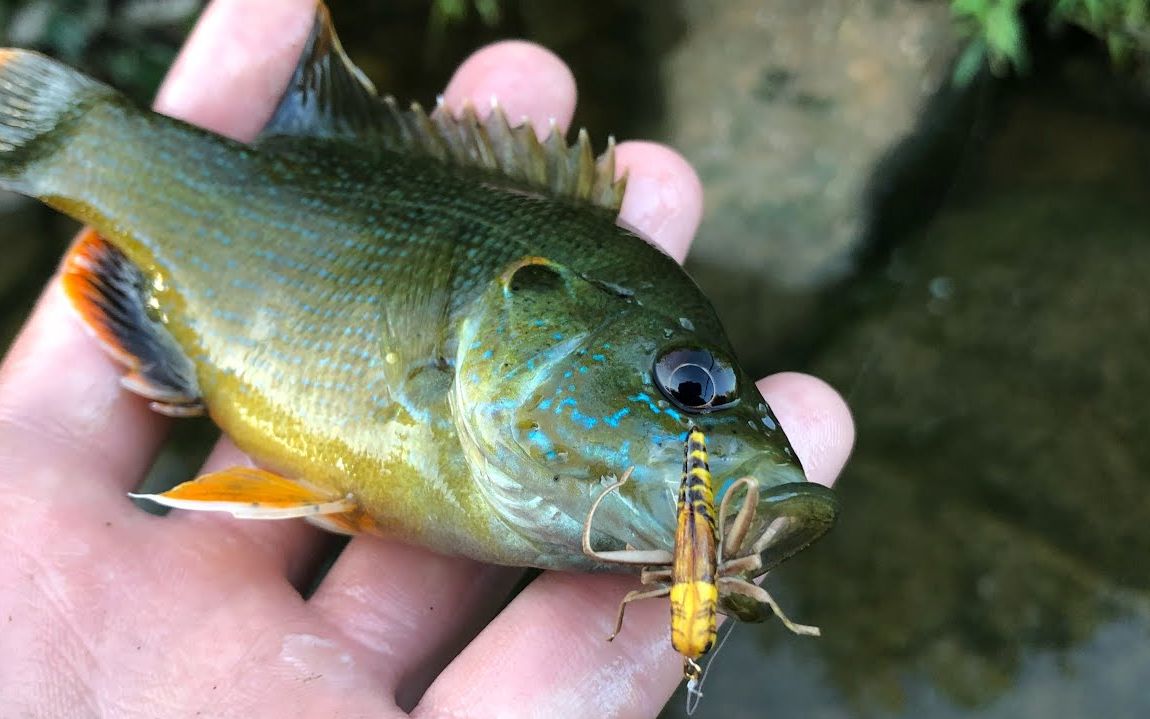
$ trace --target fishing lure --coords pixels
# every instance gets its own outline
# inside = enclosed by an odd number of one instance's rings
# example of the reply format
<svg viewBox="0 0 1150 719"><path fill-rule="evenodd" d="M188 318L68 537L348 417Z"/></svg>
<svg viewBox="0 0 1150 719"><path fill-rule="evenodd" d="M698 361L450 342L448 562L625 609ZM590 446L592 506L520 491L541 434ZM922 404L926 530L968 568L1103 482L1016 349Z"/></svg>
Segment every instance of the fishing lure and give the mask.
<svg viewBox="0 0 1150 719"><path fill-rule="evenodd" d="M757 602L779 618L789 630L799 635L818 636L821 631L816 627L794 623L784 613L768 592L740 575L761 569L759 553L754 546L744 553L744 545L755 510L757 486L751 478L741 478L728 488L716 513L704 433L692 426L688 431L676 512L677 520L673 551L633 549L599 552L591 547L591 532L594 515L602 501L623 486L630 478L630 470L597 497L585 521L582 536L583 552L601 562L641 567L640 582L645 585L658 585L652 589L639 589L629 592L620 603L615 629L608 640L612 640L621 631L626 605L637 600L669 596L671 610L671 644L684 658L684 678L696 682L702 674L698 660L711 650L715 640L720 597L735 595ZM746 492L741 506L729 528L725 524L730 501L740 488Z"/></svg>

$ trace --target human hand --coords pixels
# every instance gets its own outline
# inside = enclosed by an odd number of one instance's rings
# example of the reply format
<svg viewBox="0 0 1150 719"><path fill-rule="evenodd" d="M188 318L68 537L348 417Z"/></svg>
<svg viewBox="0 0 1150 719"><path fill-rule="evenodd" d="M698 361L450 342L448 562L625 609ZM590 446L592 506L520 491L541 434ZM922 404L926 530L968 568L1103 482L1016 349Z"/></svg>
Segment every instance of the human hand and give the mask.
<svg viewBox="0 0 1150 719"><path fill-rule="evenodd" d="M399 716L404 708L425 716L654 716L681 679L681 659L670 649L667 603L655 600L629 608L623 633L606 643L619 601L636 580L617 576L544 573L492 619L522 573L368 537L353 539L309 599L299 595L323 551L323 535L300 522L243 522L209 513L175 513L162 519L137 510L126 496L149 466L167 425L137 397L118 388L119 372L71 316L57 282L52 283L0 371L0 605L0 693L4 715L57 717L112 716L316 717ZM254 137L278 99L311 27L314 0L218 0L209 7L156 101L160 110L242 139ZM574 80L559 59L530 43L504 43L479 51L459 69L446 91L447 104L484 106L496 94L511 117L525 116L544 129L552 117L565 128L575 108ZM701 188L686 162L668 149L648 143L623 143L617 159L631 174L622 217L681 261L701 215ZM759 383L814 481L831 482L849 453L853 431L846 408L834 392L813 378L787 373ZM226 440L213 451L208 470L245 462Z"/></svg>

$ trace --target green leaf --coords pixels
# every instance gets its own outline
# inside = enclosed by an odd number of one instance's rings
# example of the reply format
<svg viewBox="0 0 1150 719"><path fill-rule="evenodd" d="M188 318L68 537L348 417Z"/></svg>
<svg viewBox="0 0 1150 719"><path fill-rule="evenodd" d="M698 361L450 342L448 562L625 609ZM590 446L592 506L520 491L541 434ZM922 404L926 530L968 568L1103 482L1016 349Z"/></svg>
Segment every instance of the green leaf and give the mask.
<svg viewBox="0 0 1150 719"><path fill-rule="evenodd" d="M961 88L967 87L977 76L985 65L987 54L986 43L980 38L976 38L970 42L961 54L953 69L952 81L955 85Z"/></svg>
<svg viewBox="0 0 1150 719"><path fill-rule="evenodd" d="M985 37L993 60L996 56L1004 58L1013 66L1020 69L1026 65L1026 53L1022 25L1016 2L1003 2L995 5L987 15L986 22Z"/></svg>
<svg viewBox="0 0 1150 719"><path fill-rule="evenodd" d="M990 4L994 0L953 0L951 4L951 11L954 16L959 17L967 17L975 19L981 23L984 20Z"/></svg>

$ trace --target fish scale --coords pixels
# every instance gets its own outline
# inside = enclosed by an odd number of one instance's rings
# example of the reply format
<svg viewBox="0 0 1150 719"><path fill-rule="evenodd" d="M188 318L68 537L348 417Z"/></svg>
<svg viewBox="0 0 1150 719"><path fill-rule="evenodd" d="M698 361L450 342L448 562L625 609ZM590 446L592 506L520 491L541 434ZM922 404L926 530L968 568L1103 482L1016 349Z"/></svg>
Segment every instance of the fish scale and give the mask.
<svg viewBox="0 0 1150 719"><path fill-rule="evenodd" d="M581 551L581 526L605 483L629 470L631 481L599 506L594 532L602 545L672 547L675 532L673 506L683 439L691 422L706 432L712 447L711 470L720 488L743 476L754 477L760 490L751 537L775 528L761 550L764 572L823 535L838 512L831 492L809 482L770 409L736 361L713 308L681 267L654 245L616 222L624 188L611 148L596 160L585 132L570 144L554 131L542 143L528 124L512 128L498 106L481 119L474 109L424 111L380 97L343 54L322 4L311 36L273 118L254 144L239 143L138 108L107 87L37 53L0 49L0 186L36 197L92 226L66 260L70 301L126 370L125 385L171 415L202 409L263 469L229 468L148 497L177 508L225 511L247 518L304 517L337 531L369 531L443 552L499 563L562 569L611 569Z"/></svg>

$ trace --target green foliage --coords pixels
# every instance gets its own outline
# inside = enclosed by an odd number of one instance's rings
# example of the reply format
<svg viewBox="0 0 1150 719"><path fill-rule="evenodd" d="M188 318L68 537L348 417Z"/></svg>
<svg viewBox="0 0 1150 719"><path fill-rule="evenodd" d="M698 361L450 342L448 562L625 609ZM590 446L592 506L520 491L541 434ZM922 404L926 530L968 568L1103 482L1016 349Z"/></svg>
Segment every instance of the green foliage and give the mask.
<svg viewBox="0 0 1150 719"><path fill-rule="evenodd" d="M993 73L1001 75L1011 70L1025 72L1029 67L1024 23L1020 14L1024 6L1036 8L1045 18L1047 26L1053 28L1068 24L1078 26L1095 35L1106 44L1115 62L1125 62L1137 55L1150 55L1150 4L1145 0L951 0L951 12L960 28L971 40L955 69L955 78L960 84L970 81L984 64L988 63Z"/></svg>
<svg viewBox="0 0 1150 719"><path fill-rule="evenodd" d="M500 0L435 0L432 7L431 22L433 26L443 26L464 21L473 8L485 25L492 26L499 24L501 16Z"/></svg>
<svg viewBox="0 0 1150 719"><path fill-rule="evenodd" d="M1150 4L1143 0L1056 0L1052 12L1052 17L1077 25L1100 37L1106 42L1113 57L1123 61L1135 53L1150 54Z"/></svg>
<svg viewBox="0 0 1150 719"><path fill-rule="evenodd" d="M493 27L498 26L503 16L500 0L433 0L428 18L427 30L428 50L432 52L440 52L446 31L449 27L464 25L473 11L485 27Z"/></svg>
<svg viewBox="0 0 1150 719"><path fill-rule="evenodd" d="M964 31L972 37L972 42L959 65L959 70L970 75L958 78L962 81L969 80L984 59L989 60L992 69L999 75L1011 67L1025 70L1027 57L1024 33L1019 13L1024 0L952 0L951 12Z"/></svg>

